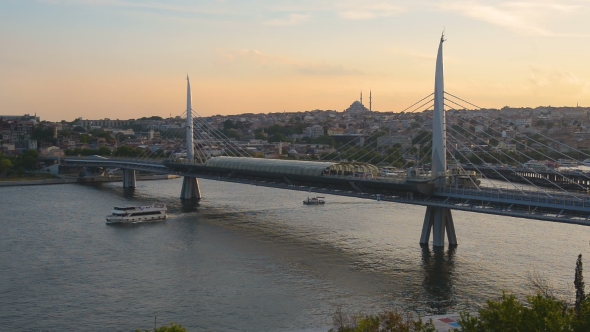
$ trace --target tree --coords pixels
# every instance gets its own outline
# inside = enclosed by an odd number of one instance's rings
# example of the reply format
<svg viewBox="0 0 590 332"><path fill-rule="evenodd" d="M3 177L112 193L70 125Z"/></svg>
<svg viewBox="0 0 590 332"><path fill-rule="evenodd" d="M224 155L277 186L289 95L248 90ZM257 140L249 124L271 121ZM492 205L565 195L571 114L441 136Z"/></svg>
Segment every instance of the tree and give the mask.
<svg viewBox="0 0 590 332"><path fill-rule="evenodd" d="M583 277L583 273L582 254L579 254L576 263L574 283L576 294L575 307L576 315L579 317L581 305L585 298L585 287Z"/></svg>
<svg viewBox="0 0 590 332"><path fill-rule="evenodd" d="M278 133L273 134L272 136L268 138L268 142L284 142L289 140L286 137L280 133L276 132Z"/></svg>
<svg viewBox="0 0 590 332"><path fill-rule="evenodd" d="M367 331L384 332L395 332L399 331L410 332L437 332L431 319L423 323L421 318L414 319L410 313L404 313L396 310L392 311L386 311L376 315L351 314L343 313L340 307L338 308L333 316L333 321L334 327L328 331L333 332L363 332Z"/></svg>
<svg viewBox="0 0 590 332"><path fill-rule="evenodd" d="M5 173L14 166L10 159L6 158L3 158L1 155L0 157L0 175Z"/></svg>
<svg viewBox="0 0 590 332"><path fill-rule="evenodd" d="M97 154L103 156L110 156L111 154L111 149L105 146L98 148Z"/></svg>
<svg viewBox="0 0 590 332"><path fill-rule="evenodd" d="M426 142L432 141L432 135L430 132L426 131L422 131L412 139L412 143L413 145Z"/></svg>
<svg viewBox="0 0 590 332"><path fill-rule="evenodd" d="M517 300L514 295L503 293L501 301L487 301L486 306L478 311L479 316L475 317L467 313L461 313L461 317L457 322L461 328L461 332L477 332L481 331L492 332L517 331L572 331L571 327L574 317L571 310L564 310L564 302L551 298L547 298L540 294L528 297L526 305Z"/></svg>
<svg viewBox="0 0 590 332"><path fill-rule="evenodd" d="M182 325L178 324L172 323L169 324L171 325L166 325L156 328L153 329L153 332L186 332L186 330ZM148 330L139 330L139 329L135 331L138 332L151 332Z"/></svg>
<svg viewBox="0 0 590 332"><path fill-rule="evenodd" d="M265 134L261 131L256 131L255 134L255 139L265 140L266 138Z"/></svg>
<svg viewBox="0 0 590 332"><path fill-rule="evenodd" d="M315 140L316 143L321 144L326 144L330 146L334 146L335 144L335 140L332 136L326 135L322 135Z"/></svg>

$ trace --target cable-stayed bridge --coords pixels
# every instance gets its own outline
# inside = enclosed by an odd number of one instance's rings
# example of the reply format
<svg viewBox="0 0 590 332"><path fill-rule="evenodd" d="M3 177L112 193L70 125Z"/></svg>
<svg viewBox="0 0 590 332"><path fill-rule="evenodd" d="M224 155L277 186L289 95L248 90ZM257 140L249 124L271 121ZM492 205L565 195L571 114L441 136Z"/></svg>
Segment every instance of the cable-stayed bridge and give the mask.
<svg viewBox="0 0 590 332"><path fill-rule="evenodd" d="M588 192L590 174L579 168L565 168L557 166L570 156L561 151L568 150L588 159L590 155L573 147L563 148L564 144L546 135L517 130L512 121L495 115L487 116L485 110L444 90L443 41L441 37L437 56L434 92L403 111L410 113L421 111L432 123L432 128L421 132L415 136L410 148L388 144L381 131L368 137L363 147L353 140L339 147L337 151L323 155L318 159L310 161L254 158L240 146L193 111L190 84L187 77L187 105L184 149L187 157L178 159L161 159L151 155L140 158L65 158L64 164L82 167L110 167L123 169L123 187L135 187L135 171L175 174L184 177L180 198L185 199L201 199L198 178L296 190L348 196L426 206L420 243L428 244L432 232L433 246L444 246L446 236L450 245L458 244L451 210L460 210L590 226L590 196ZM548 161L543 165L532 160L542 158ZM494 141L493 149L482 148ZM528 143L536 148L522 148ZM479 127L475 131L468 127Z"/></svg>

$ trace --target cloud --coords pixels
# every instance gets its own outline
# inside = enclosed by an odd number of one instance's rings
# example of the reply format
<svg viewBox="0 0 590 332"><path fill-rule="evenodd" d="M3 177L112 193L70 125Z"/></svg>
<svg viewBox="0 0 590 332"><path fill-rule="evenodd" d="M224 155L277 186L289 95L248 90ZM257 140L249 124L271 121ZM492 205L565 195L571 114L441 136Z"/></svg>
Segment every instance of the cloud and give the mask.
<svg viewBox="0 0 590 332"><path fill-rule="evenodd" d="M106 6L128 8L163 11L166 12L191 13L212 14L223 14L220 11L208 9L202 6L198 8L194 6L188 6L176 5L165 2L148 2L144 3L121 0L42 0L43 2L54 5L78 5L101 6Z"/></svg>
<svg viewBox="0 0 590 332"><path fill-rule="evenodd" d="M438 7L443 10L456 12L464 16L498 26L525 35L554 36L585 36L579 34L559 33L546 28L550 20L556 17L575 13L579 6L575 5L570 5L558 4L550 2L504 2L487 4L477 1L451 1L438 4Z"/></svg>
<svg viewBox="0 0 590 332"><path fill-rule="evenodd" d="M405 11L402 7L396 6L385 2L375 3L371 4L366 2L359 4L353 4L339 5L340 8L337 11L338 17L349 20L362 20L373 19L381 17L390 17L401 13Z"/></svg>
<svg viewBox="0 0 590 332"><path fill-rule="evenodd" d="M590 86L586 81L582 80L572 73L568 71L564 71L555 69L548 69L535 66L530 67L531 72L529 77L530 89L537 92L544 91L550 91L550 93L569 94L574 94L572 95L580 94L588 90Z"/></svg>
<svg viewBox="0 0 590 332"><path fill-rule="evenodd" d="M310 16L309 15L301 14L290 14L286 16L288 17L282 18L278 18L263 22L264 25L273 26L288 26L300 24L305 22L309 20Z"/></svg>
<svg viewBox="0 0 590 332"><path fill-rule="evenodd" d="M436 54L432 53L425 53L417 52L412 50L408 47L403 48L397 47L391 47L387 49L387 51L392 54L410 58L418 60L422 60L429 61L433 63L435 62L436 58ZM447 57L445 57L445 61L449 61Z"/></svg>
<svg viewBox="0 0 590 332"><path fill-rule="evenodd" d="M227 65L240 62L253 64L265 68L283 68L303 75L316 76L354 76L365 75L365 73L359 70L346 68L341 65L330 64L325 62L317 62L303 61L281 56L265 54L255 50L246 49L241 51L224 52L222 51L218 52L219 59L219 63L223 65Z"/></svg>

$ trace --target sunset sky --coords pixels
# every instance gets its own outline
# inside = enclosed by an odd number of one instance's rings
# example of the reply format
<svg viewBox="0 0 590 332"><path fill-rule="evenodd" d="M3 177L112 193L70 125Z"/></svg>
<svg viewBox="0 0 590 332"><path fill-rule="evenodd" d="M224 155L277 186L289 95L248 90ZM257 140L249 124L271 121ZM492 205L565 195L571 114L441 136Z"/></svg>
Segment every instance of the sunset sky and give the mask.
<svg viewBox="0 0 590 332"><path fill-rule="evenodd" d="M156 115L162 116L179 115L185 110L186 75L190 75L193 92L193 109L201 115L306 111L316 109L344 110L363 93L366 106L372 89L374 111L400 111L433 91L435 58L440 36L444 28L447 40L444 44L446 91L483 107L560 106L590 106L590 0L470 1L425 0L402 1L344 0L148 0L0 0L0 114L11 115L30 113L49 121L102 118L125 119Z"/></svg>

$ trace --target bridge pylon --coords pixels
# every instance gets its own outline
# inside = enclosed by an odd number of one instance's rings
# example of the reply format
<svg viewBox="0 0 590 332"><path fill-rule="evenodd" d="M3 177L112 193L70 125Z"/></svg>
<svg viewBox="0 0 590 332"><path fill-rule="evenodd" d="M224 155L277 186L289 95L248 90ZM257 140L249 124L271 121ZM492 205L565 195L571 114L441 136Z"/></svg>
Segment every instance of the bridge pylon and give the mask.
<svg viewBox="0 0 590 332"><path fill-rule="evenodd" d="M433 246L438 247L444 246L445 231L448 238L449 245L453 246L457 245L457 242L451 210L447 208L434 207L428 206L425 215L421 237L420 244L428 244L431 232L433 236Z"/></svg>
<svg viewBox="0 0 590 332"><path fill-rule="evenodd" d="M183 182L182 187L180 198L183 199L200 199L201 197L200 189L198 181L198 179L194 177L190 177L186 176L183 178Z"/></svg>
<svg viewBox="0 0 590 332"><path fill-rule="evenodd" d="M187 109L186 132L186 152L187 162L190 164L194 164L194 150L193 131L192 108L192 100L190 82L188 75L187 76ZM201 197L200 189L198 181L196 177L186 176L183 179L183 183L180 198L183 199L200 199Z"/></svg>
<svg viewBox="0 0 590 332"><path fill-rule="evenodd" d="M127 169L123 169L123 188L135 188L136 186L136 172L135 170Z"/></svg>
<svg viewBox="0 0 590 332"><path fill-rule="evenodd" d="M446 174L447 170L446 151L446 121L444 105L444 83L443 52L444 32L440 40L436 63L434 97L433 130L431 176L431 180L437 189L446 186ZM428 206L426 212L420 242L422 244L428 244L430 236L431 229L433 234L433 246L444 246L445 230L448 237L449 245L457 245L457 242L451 210L447 208Z"/></svg>

